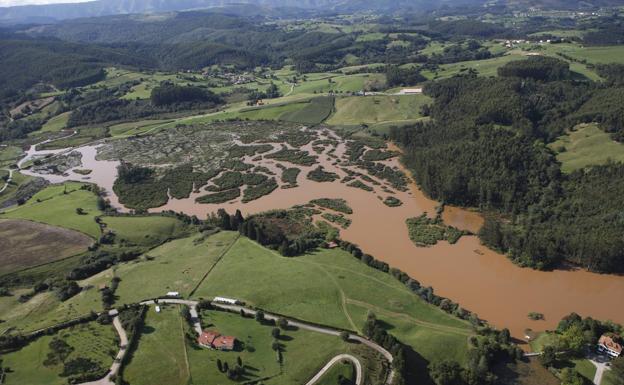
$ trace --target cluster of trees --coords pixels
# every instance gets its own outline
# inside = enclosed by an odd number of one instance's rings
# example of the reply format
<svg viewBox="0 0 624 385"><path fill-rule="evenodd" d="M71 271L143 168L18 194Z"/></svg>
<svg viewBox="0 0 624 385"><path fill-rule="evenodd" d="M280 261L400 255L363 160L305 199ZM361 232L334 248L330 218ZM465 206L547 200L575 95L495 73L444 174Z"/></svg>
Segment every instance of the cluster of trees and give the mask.
<svg viewBox="0 0 624 385"><path fill-rule="evenodd" d="M367 319L362 330L364 335L383 347L392 354L393 358L392 366L395 371L395 377L392 384L399 385L403 385L408 383L408 374L407 372L408 368L406 358L407 352L410 348L386 331L385 325L377 319L374 313L368 312Z"/></svg>
<svg viewBox="0 0 624 385"><path fill-rule="evenodd" d="M180 86L168 83L165 83L153 89L150 97L152 104L156 106L167 106L176 104L191 103L208 104L215 105L224 103L220 97L209 90L194 86Z"/></svg>
<svg viewBox="0 0 624 385"><path fill-rule="evenodd" d="M578 122L602 118L596 111L603 112L609 116L617 116L618 106L603 95L617 96L618 88L608 88L587 82L556 80L538 81L531 78L532 68L539 68L546 73L562 73L566 68L555 59L544 60L532 58L505 69L528 77L482 78L463 76L428 84L424 91L435 99L429 110L432 121L405 128L391 128L390 137L405 148L405 160L419 184L428 195L445 203L476 207L494 213L481 231L482 240L488 245L508 253L518 263L543 269L552 268L565 259L596 271L624 272L621 235L624 225L615 213L622 204L621 198L614 192L622 188L622 164L606 165L564 176L554 154L546 145Z"/></svg>
<svg viewBox="0 0 624 385"><path fill-rule="evenodd" d="M276 210L244 218L238 209L234 215L230 215L223 209L219 209L216 215L210 215L207 221L225 230L234 230L266 247L276 250L281 254L288 257L299 255L318 247L325 242L325 233L320 229L315 227L306 215L296 210Z"/></svg>
<svg viewBox="0 0 624 385"><path fill-rule="evenodd" d="M439 53L433 53L430 57L426 58L426 63L431 64L444 64L475 60L484 60L494 57L487 47L483 47L480 43L474 40L470 40L464 44L454 44L446 47Z"/></svg>
<svg viewBox="0 0 624 385"><path fill-rule="evenodd" d="M566 368L566 361L584 357L588 346L592 347L596 345L601 335L608 334L615 337L622 332L622 326L609 322L602 322L589 317L583 318L576 313L572 313L564 318L560 321L556 330L551 336L550 343L544 347L542 354L539 358L540 363L545 367L557 372L558 368L565 367L558 373L564 385L581 385L585 383L583 379L576 371ZM613 361L612 368L616 378L617 384L624 384L624 359L620 358Z"/></svg>
<svg viewBox="0 0 624 385"><path fill-rule="evenodd" d="M397 66L391 65L386 67L386 82L388 87L404 86L408 86L417 84L422 82L427 79L423 76L422 76L418 68L416 67L401 68Z"/></svg>
<svg viewBox="0 0 624 385"><path fill-rule="evenodd" d="M478 330L478 335L470 337L469 342L468 362L465 368L455 361L445 360L432 364L430 368L430 374L432 378L437 385L487 385L496 383L497 377L492 371L493 366L501 363L512 362L523 357L523 351L513 343L510 336L510 332L506 329L498 331L485 327Z"/></svg>
<svg viewBox="0 0 624 385"><path fill-rule="evenodd" d="M510 77L529 78L537 80L548 81L564 80L570 77L569 63L559 59L545 56L533 56L526 60L512 61L498 68L498 75L502 77Z"/></svg>

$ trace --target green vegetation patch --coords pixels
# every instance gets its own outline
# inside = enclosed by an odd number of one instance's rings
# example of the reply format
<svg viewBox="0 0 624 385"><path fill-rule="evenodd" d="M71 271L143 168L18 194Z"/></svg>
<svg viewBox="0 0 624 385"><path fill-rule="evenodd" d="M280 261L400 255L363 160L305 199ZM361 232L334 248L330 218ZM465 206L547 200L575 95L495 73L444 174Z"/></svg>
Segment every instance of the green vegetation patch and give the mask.
<svg viewBox="0 0 624 385"><path fill-rule="evenodd" d="M12 368L10 372L6 373L4 384L15 385L64 385L71 381L78 383L98 379L104 376L108 371L118 350L118 336L111 325L101 325L95 322L73 326L53 335L46 335L37 339L22 349L11 353L3 354L3 366Z"/></svg>
<svg viewBox="0 0 624 385"><path fill-rule="evenodd" d="M227 190L205 195L204 195L195 199L197 203L206 204L218 204L225 203L232 200L237 199L241 194L240 188L235 188L233 189Z"/></svg>
<svg viewBox="0 0 624 385"><path fill-rule="evenodd" d="M334 199L326 198L321 198L310 201L310 203L318 206L324 208L329 209L346 214L352 214L353 212L352 208L348 204L346 200L339 198Z"/></svg>
<svg viewBox="0 0 624 385"><path fill-rule="evenodd" d="M320 379L318 383L320 385L338 385L345 384L354 383L356 376L355 369L353 365L350 361L340 361L332 366Z"/></svg>
<svg viewBox="0 0 624 385"><path fill-rule="evenodd" d="M274 177L270 179L266 179L262 183L256 184L258 185L249 186L244 190L243 195L242 202L245 203L258 199L266 195L268 195L279 187Z"/></svg>
<svg viewBox="0 0 624 385"><path fill-rule="evenodd" d="M374 189L366 184L362 182L359 180L355 180L347 184L347 186L360 189L366 191L370 192L374 191Z"/></svg>
<svg viewBox="0 0 624 385"><path fill-rule="evenodd" d="M83 232L94 238L99 238L101 231L94 218L102 213L97 208L97 196L90 190L92 186L73 182L48 187L36 194L25 204L0 215L0 218L25 219L58 226ZM81 214L77 212L79 208L83 210Z"/></svg>
<svg viewBox="0 0 624 385"><path fill-rule="evenodd" d="M286 161L295 164L303 166L311 166L316 164L318 157L311 155L305 151L290 149L283 147L282 149L274 153L270 154L265 157L268 159L272 159L280 161Z"/></svg>
<svg viewBox="0 0 624 385"><path fill-rule="evenodd" d="M610 161L624 162L624 144L614 141L609 134L600 129L597 124L581 124L568 133L549 145L557 154L557 160L562 163L562 171L568 173L580 169L595 165L605 164Z"/></svg>
<svg viewBox="0 0 624 385"><path fill-rule="evenodd" d="M439 241L445 240L452 244L456 243L464 233L456 228L444 225L441 219L442 218L430 219L425 212L421 216L414 218L410 218L406 220L410 238L417 246L424 247L434 245Z"/></svg>
<svg viewBox="0 0 624 385"><path fill-rule="evenodd" d="M297 168L286 168L284 169L283 169L281 178L282 182L287 183L289 187L293 187L297 186L297 181L298 177L301 172L301 169Z"/></svg>
<svg viewBox="0 0 624 385"><path fill-rule="evenodd" d="M324 171L324 166L318 166L318 167L308 172L307 179L317 182L333 182L341 178L336 173Z"/></svg>
<svg viewBox="0 0 624 385"><path fill-rule="evenodd" d="M351 224L351 220L347 218L343 217L345 216L341 214L338 215L330 213L325 213L321 215L323 219L324 219L332 223L334 223L338 225L344 229L347 229Z"/></svg>
<svg viewBox="0 0 624 385"><path fill-rule="evenodd" d="M391 207L398 207L402 205L403 203L401 200L393 196L389 196L385 198L383 202L386 206Z"/></svg>

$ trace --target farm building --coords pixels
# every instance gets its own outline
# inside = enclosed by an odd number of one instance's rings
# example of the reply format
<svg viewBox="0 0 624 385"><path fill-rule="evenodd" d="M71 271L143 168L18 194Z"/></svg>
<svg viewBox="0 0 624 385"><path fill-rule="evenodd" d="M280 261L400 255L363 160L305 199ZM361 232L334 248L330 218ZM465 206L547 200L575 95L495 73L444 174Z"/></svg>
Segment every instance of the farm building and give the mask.
<svg viewBox="0 0 624 385"><path fill-rule="evenodd" d="M617 340L621 339L617 336L604 334L600 338L598 344L598 350L603 353L604 353L613 358L619 357L622 353L622 346Z"/></svg>
<svg viewBox="0 0 624 385"><path fill-rule="evenodd" d="M221 297L215 297L213 301L219 303L234 305L240 304L240 302L238 300L229 298Z"/></svg>
<svg viewBox="0 0 624 385"><path fill-rule="evenodd" d="M199 345L208 348L217 350L230 351L235 349L236 338L232 336L223 336L219 333L215 331L207 330L209 331L203 331L201 335L198 337L197 341Z"/></svg>
<svg viewBox="0 0 624 385"><path fill-rule="evenodd" d="M169 291L171 292L167 292L166 297L170 297L175 298L181 297L180 296L179 292L175 291Z"/></svg>

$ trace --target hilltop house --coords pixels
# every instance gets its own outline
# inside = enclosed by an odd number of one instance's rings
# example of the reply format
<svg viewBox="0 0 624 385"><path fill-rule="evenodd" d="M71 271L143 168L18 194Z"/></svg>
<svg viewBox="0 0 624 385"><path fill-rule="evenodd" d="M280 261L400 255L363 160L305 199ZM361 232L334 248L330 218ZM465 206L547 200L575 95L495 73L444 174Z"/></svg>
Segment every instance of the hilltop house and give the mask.
<svg viewBox="0 0 624 385"><path fill-rule="evenodd" d="M613 358L616 358L620 356L622 352L622 345L616 341L619 339L617 336L604 334L600 338L598 344L598 351L607 355Z"/></svg>
<svg viewBox="0 0 624 385"><path fill-rule="evenodd" d="M232 336L224 336L216 331L206 330L198 337L197 341L199 345L208 348L218 350L227 351L231 351L235 349L236 338Z"/></svg>

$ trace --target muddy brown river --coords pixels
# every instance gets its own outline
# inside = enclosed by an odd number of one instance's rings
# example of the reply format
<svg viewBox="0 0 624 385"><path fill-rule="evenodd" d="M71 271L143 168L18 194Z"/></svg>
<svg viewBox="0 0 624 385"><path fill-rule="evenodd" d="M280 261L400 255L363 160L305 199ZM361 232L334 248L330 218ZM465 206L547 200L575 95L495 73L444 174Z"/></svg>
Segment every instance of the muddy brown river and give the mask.
<svg viewBox="0 0 624 385"><path fill-rule="evenodd" d="M438 203L429 199L412 182L409 191L392 193L403 202L403 206L392 208L385 206L381 199L389 195L376 186L374 193L347 186L341 182L319 183L305 179L310 167L299 167L303 170L299 176L298 187L290 189L278 189L270 195L245 204L238 201L223 205L201 205L194 202L195 198L207 192L194 193L189 199L178 200L172 199L167 205L152 211L173 210L203 217L223 206L231 212L239 208L244 215L306 203L315 198L345 198L354 211L350 217L353 223L348 229L340 231L343 238L357 244L366 252L406 272L424 285L432 286L437 294L449 298L500 328L508 327L516 338L524 339L525 329L542 330L554 328L560 319L571 312L600 319L624 323L624 307L620 305L624 294L624 276L596 274L581 270L542 272L516 266L504 256L484 247L475 236L464 236L454 246L442 241L435 246L424 248L415 246L409 239L405 219L425 213L433 214ZM110 190L115 177L114 163L96 161L91 148L83 152L83 168L95 170L88 179ZM443 215L444 222L476 233L483 221L479 214L455 207L447 207ZM333 164L336 160L327 156L327 150L319 159L326 170L345 176L345 172ZM276 172L279 178L281 172L274 161L263 160L258 163ZM544 313L545 321L533 321L528 318L528 312ZM344 153L344 144L339 144L335 153L340 156ZM392 159L385 163L400 167L398 160ZM113 203L117 203L116 197L112 196Z"/></svg>

